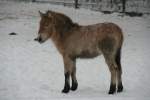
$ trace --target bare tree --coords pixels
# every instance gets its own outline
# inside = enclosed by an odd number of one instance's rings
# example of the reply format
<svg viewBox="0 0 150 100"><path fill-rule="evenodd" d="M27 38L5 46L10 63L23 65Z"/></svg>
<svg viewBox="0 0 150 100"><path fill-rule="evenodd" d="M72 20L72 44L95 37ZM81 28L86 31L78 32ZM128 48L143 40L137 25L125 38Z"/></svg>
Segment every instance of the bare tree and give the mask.
<svg viewBox="0 0 150 100"><path fill-rule="evenodd" d="M111 8L113 7L113 0L110 0Z"/></svg>
<svg viewBox="0 0 150 100"><path fill-rule="evenodd" d="M79 8L78 7L78 0L74 0L75 2L75 9Z"/></svg>
<svg viewBox="0 0 150 100"><path fill-rule="evenodd" d="M122 12L125 13L126 7L126 0L122 0Z"/></svg>

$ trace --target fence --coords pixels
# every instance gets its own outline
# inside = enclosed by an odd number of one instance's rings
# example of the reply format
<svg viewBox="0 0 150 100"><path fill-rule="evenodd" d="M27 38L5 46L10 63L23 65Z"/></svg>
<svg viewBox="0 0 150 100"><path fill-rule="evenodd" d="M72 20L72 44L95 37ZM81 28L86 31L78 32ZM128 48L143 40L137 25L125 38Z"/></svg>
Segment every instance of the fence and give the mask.
<svg viewBox="0 0 150 100"><path fill-rule="evenodd" d="M142 13L146 13L150 14L150 0L14 0L15 1L28 1L26 2L30 1L40 3L49 3L58 5L71 6L75 7L76 8L82 8L80 7L90 9L98 11L102 11L119 12L123 12L121 11L128 12L133 12ZM124 4L123 1L126 1ZM8 0L8 1L12 1L12 0Z"/></svg>

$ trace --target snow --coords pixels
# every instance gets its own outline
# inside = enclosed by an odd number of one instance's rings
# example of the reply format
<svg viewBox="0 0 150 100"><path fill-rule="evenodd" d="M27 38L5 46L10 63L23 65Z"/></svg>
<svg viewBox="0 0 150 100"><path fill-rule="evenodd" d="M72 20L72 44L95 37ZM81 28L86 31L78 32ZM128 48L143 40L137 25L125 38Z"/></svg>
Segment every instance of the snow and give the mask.
<svg viewBox="0 0 150 100"><path fill-rule="evenodd" d="M150 15L145 15L142 17L131 17L127 16L121 17L118 13L114 13L110 15L105 15L99 12L96 12L84 9L75 10L74 8L70 8L66 7L47 4L33 3L12 2L0 1L0 100L66 100L100 100L98 99L107 100L148 100L150 92L150 66L149 68L150 62L149 60L150 56L150 46L148 46L149 42L150 34ZM116 23L123 29L125 38L123 46L122 55L123 78L124 90L122 93L118 93L113 95L108 95L107 93L109 89L110 79L110 74L107 66L102 55L98 57L93 59L83 60L81 59L77 60L77 76L79 84L78 90L74 92L70 92L69 94L62 94L61 90L64 84L63 65L62 57L58 52L54 45L50 40L43 44L39 44L33 40L37 35L38 25L40 18L38 11L44 12L48 9L64 13L70 17L76 22L84 25L107 21ZM12 32L18 33L16 35L8 35Z"/></svg>

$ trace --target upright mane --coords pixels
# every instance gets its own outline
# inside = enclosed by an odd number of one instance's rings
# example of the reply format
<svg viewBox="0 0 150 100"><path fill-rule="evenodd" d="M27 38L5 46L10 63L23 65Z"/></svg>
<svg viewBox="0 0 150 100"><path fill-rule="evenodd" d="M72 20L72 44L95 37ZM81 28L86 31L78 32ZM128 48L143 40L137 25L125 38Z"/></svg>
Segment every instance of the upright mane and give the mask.
<svg viewBox="0 0 150 100"><path fill-rule="evenodd" d="M50 13L52 14L55 28L56 33L59 33L61 37L62 37L67 34L68 35L67 33L69 33L69 31L73 28L78 26L78 24L74 23L73 22L68 16L61 13L56 12L52 11L47 11L47 14Z"/></svg>

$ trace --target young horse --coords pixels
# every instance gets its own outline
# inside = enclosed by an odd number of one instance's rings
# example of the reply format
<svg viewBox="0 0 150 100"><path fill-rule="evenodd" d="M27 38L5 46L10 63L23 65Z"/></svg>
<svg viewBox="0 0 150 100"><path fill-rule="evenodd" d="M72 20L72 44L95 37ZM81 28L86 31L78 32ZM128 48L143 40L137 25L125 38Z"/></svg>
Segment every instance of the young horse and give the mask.
<svg viewBox="0 0 150 100"><path fill-rule="evenodd" d="M63 14L52 11L47 11L45 14L40 12L41 18L38 36L35 40L41 43L45 42L47 39L51 38L61 55L63 56L64 64L65 83L64 88L62 91L64 93L68 93L70 89L71 90L75 91L78 87L78 83L76 77L76 59L79 58L92 58L97 56L101 54L103 54L104 57L111 73L111 82L110 87L109 94L111 94L115 93L117 88L117 92L122 92L123 90L122 80L121 77L122 71L120 59L121 55L121 49L123 41L123 35L122 31L116 24L112 23L101 23L92 25L82 26L72 22L70 18ZM72 85L70 88L70 75L72 79Z"/></svg>

